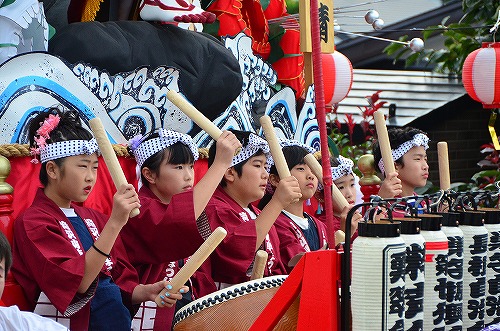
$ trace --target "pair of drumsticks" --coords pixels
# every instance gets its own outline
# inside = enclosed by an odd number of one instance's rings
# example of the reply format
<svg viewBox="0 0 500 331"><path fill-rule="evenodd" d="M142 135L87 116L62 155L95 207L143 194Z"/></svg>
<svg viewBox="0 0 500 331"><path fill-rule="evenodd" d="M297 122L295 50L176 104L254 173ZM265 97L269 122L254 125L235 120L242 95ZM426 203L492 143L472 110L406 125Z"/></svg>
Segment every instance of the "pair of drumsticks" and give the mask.
<svg viewBox="0 0 500 331"><path fill-rule="evenodd" d="M172 287L171 291L174 293L179 290L217 247L227 234L226 230L221 227L217 227L213 232L196 251L174 277L169 281ZM116 189L127 182L126 178L116 156L100 119L98 118L92 118L89 123L100 149L101 153L109 171ZM176 92L171 90L167 94L167 98L187 115L216 141L223 132L181 96ZM253 270L252 279L262 278L264 270L267 260L267 253L264 251L258 251L256 257ZM168 291L164 289L158 295L154 301L160 306L163 299L159 298ZM136 216L141 212L136 208L130 212L130 217ZM275 135L273 129L271 134Z"/></svg>

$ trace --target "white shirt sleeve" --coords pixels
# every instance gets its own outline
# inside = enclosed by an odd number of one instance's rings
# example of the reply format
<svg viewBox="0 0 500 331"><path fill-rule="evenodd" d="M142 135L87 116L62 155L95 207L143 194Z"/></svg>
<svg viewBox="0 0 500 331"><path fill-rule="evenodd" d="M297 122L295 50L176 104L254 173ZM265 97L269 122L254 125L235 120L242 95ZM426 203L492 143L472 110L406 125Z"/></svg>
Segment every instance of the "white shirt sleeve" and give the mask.
<svg viewBox="0 0 500 331"><path fill-rule="evenodd" d="M12 306L8 307L0 307L0 330L11 331L18 330L43 331L68 331L68 328L54 321L31 312L20 311L17 306Z"/></svg>

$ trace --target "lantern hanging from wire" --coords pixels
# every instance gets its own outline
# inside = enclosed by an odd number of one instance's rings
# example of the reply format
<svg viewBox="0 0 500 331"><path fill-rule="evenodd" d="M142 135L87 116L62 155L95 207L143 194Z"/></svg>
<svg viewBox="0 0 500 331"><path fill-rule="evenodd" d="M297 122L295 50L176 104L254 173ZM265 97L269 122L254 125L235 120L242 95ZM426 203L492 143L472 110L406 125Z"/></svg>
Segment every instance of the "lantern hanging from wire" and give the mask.
<svg viewBox="0 0 500 331"><path fill-rule="evenodd" d="M496 150L500 150L500 144L497 137L494 126L500 105L500 42L485 42L480 49L478 49L469 54L464 62L462 73L462 79L465 89L472 99L481 102L484 108L488 109L492 109L489 124L488 124L491 137Z"/></svg>
<svg viewBox="0 0 500 331"><path fill-rule="evenodd" d="M322 54L323 79L324 87L325 104L330 106L338 103L346 97L351 89L353 80L353 70L351 62L346 56L336 50L334 53Z"/></svg>

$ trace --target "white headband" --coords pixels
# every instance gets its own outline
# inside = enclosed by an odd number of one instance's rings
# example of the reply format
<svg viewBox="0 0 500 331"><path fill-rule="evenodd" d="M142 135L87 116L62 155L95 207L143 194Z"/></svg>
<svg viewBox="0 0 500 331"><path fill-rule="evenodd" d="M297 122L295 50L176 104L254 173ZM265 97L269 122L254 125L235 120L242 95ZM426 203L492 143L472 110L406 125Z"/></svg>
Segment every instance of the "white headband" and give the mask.
<svg viewBox="0 0 500 331"><path fill-rule="evenodd" d="M266 163L271 166L274 162L270 153L270 149L268 144L266 140L255 134L251 133L249 136L249 140L247 145L241 149L239 153L233 157L232 161L231 166L232 167L248 159L256 154L259 150L263 151L266 157Z"/></svg>
<svg viewBox="0 0 500 331"><path fill-rule="evenodd" d="M392 156L394 161L398 160L412 148L416 146L423 146L426 151L428 147L429 138L425 134L419 133L414 136L412 140L407 141L398 146L398 148L391 150ZM381 173L385 175L385 170L382 157L378 163L379 168L381 171Z"/></svg>
<svg viewBox="0 0 500 331"><path fill-rule="evenodd" d="M295 146L301 147L305 149L310 153L313 153L317 151L315 149L300 142L295 140L291 140L279 138L279 143L282 148L284 147Z"/></svg>
<svg viewBox="0 0 500 331"><path fill-rule="evenodd" d="M199 156L198 149L192 138L189 135L170 130L158 129L157 132L159 137L143 141L142 140L142 135L139 135L130 140L130 146L135 157L137 165L141 167L146 160L153 155L169 147L178 142L188 146L196 162Z"/></svg>
<svg viewBox="0 0 500 331"><path fill-rule="evenodd" d="M331 167L332 179L334 181L342 177L347 175L352 174L354 162L351 160L340 155L337 158L339 165L335 167Z"/></svg>
<svg viewBox="0 0 500 331"><path fill-rule="evenodd" d="M85 155L89 155L99 152L99 147L94 137L90 140L71 140L63 141L47 144L40 149L40 159L42 164L48 161L62 158L66 157L87 154Z"/></svg>

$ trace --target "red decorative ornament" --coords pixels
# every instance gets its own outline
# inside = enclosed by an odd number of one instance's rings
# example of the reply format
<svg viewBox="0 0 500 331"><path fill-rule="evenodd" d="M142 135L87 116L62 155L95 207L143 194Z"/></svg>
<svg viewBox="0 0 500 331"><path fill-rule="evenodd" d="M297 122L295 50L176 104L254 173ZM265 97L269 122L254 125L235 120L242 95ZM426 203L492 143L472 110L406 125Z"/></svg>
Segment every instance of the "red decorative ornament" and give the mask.
<svg viewBox="0 0 500 331"><path fill-rule="evenodd" d="M296 99L299 99L303 95L305 87L305 83L303 71L304 69L304 57L300 50L300 31L295 29L285 29L285 32L279 44L283 51L285 56L272 64L273 68L276 72L278 77L278 81L292 88L295 92Z"/></svg>
<svg viewBox="0 0 500 331"><path fill-rule="evenodd" d="M482 103L484 108L500 108L500 42L495 42L491 43L483 43L481 48L474 51L468 55L464 63L462 73L462 80L466 91L473 99Z"/></svg>
<svg viewBox="0 0 500 331"><path fill-rule="evenodd" d="M325 104L331 106L338 103L347 96L352 86L353 78L353 72L352 65L348 58L336 50L334 53L328 54L322 54L322 62L323 76L324 92Z"/></svg>
<svg viewBox="0 0 500 331"><path fill-rule="evenodd" d="M252 49L255 54L259 55L265 60L268 58L271 51L271 46L268 39L269 35L269 26L262 7L259 0L216 0L210 4L207 10L216 14L217 18L220 23L218 34L220 36L235 36L241 31L252 38Z"/></svg>

